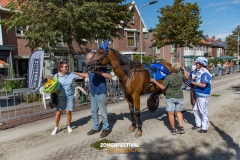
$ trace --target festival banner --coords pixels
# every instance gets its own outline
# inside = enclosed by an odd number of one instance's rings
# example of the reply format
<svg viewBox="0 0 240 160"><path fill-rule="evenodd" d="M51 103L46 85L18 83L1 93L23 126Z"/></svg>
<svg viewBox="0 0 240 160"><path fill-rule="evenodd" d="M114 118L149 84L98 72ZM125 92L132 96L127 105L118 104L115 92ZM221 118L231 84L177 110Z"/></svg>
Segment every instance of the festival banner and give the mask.
<svg viewBox="0 0 240 160"><path fill-rule="evenodd" d="M30 57L28 63L28 88L35 88L33 89L38 90L40 87L42 79L42 74L44 58L44 52L43 50L40 50L33 52Z"/></svg>

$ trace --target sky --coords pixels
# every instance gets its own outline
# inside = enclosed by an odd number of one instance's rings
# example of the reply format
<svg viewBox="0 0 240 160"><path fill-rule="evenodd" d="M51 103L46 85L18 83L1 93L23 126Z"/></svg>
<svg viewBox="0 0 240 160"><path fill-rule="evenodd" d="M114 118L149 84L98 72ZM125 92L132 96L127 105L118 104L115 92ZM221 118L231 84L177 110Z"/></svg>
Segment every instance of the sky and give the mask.
<svg viewBox="0 0 240 160"><path fill-rule="evenodd" d="M223 42L227 36L231 34L232 34L232 30L234 30L239 24L240 26L240 0L186 0L183 2L198 3L199 8L201 9L201 13L200 13L202 24L201 24L199 29L202 30L204 35L208 35L210 37L215 36L215 39L221 38ZM141 12L143 20L148 29L153 28L155 28L157 23L159 23L158 18L157 16L161 16L160 15L159 11L161 7L165 7L167 5L173 5L174 0L158 0L158 2L156 3L142 8L142 12ZM137 7L140 13L140 11L142 6L152 1L153 0L134 0ZM128 3L132 2L132 0L126 0L127 4Z"/></svg>

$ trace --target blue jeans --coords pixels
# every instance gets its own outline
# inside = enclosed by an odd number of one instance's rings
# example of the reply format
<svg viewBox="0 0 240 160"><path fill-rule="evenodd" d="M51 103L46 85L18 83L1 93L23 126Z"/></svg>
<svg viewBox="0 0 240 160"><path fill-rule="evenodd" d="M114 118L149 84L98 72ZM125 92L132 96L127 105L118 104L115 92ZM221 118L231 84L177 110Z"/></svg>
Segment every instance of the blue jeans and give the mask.
<svg viewBox="0 0 240 160"><path fill-rule="evenodd" d="M91 95L91 117L93 121L92 129L95 130L99 130L99 124L98 115L98 111L100 108L101 116L102 116L103 130L109 130L109 125L107 115L107 109L106 104L107 106L106 99L107 101L106 96L106 95L107 94L103 93L98 95L97 94Z"/></svg>

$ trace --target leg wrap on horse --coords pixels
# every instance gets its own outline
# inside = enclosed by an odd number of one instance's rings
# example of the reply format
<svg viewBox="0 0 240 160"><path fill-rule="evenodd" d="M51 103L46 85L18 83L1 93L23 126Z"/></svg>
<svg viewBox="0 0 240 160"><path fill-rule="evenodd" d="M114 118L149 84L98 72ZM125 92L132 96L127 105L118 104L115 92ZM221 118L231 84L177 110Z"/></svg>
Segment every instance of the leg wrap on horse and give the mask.
<svg viewBox="0 0 240 160"><path fill-rule="evenodd" d="M133 105L129 107L130 112L132 119L132 125L135 126L136 126L136 120L134 110L134 106Z"/></svg>
<svg viewBox="0 0 240 160"><path fill-rule="evenodd" d="M140 115L141 111L139 110L140 111L136 111L135 114L138 121L138 130L141 130L142 132L142 123L140 117Z"/></svg>

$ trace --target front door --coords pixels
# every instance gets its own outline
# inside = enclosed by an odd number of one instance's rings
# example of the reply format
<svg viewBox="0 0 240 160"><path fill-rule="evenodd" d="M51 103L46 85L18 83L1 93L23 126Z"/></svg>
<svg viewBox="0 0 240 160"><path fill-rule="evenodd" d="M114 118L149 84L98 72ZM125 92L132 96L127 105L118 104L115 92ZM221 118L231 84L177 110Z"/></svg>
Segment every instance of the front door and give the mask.
<svg viewBox="0 0 240 160"><path fill-rule="evenodd" d="M28 72L28 59L19 59L18 62L18 67L19 75L22 76L26 76Z"/></svg>

